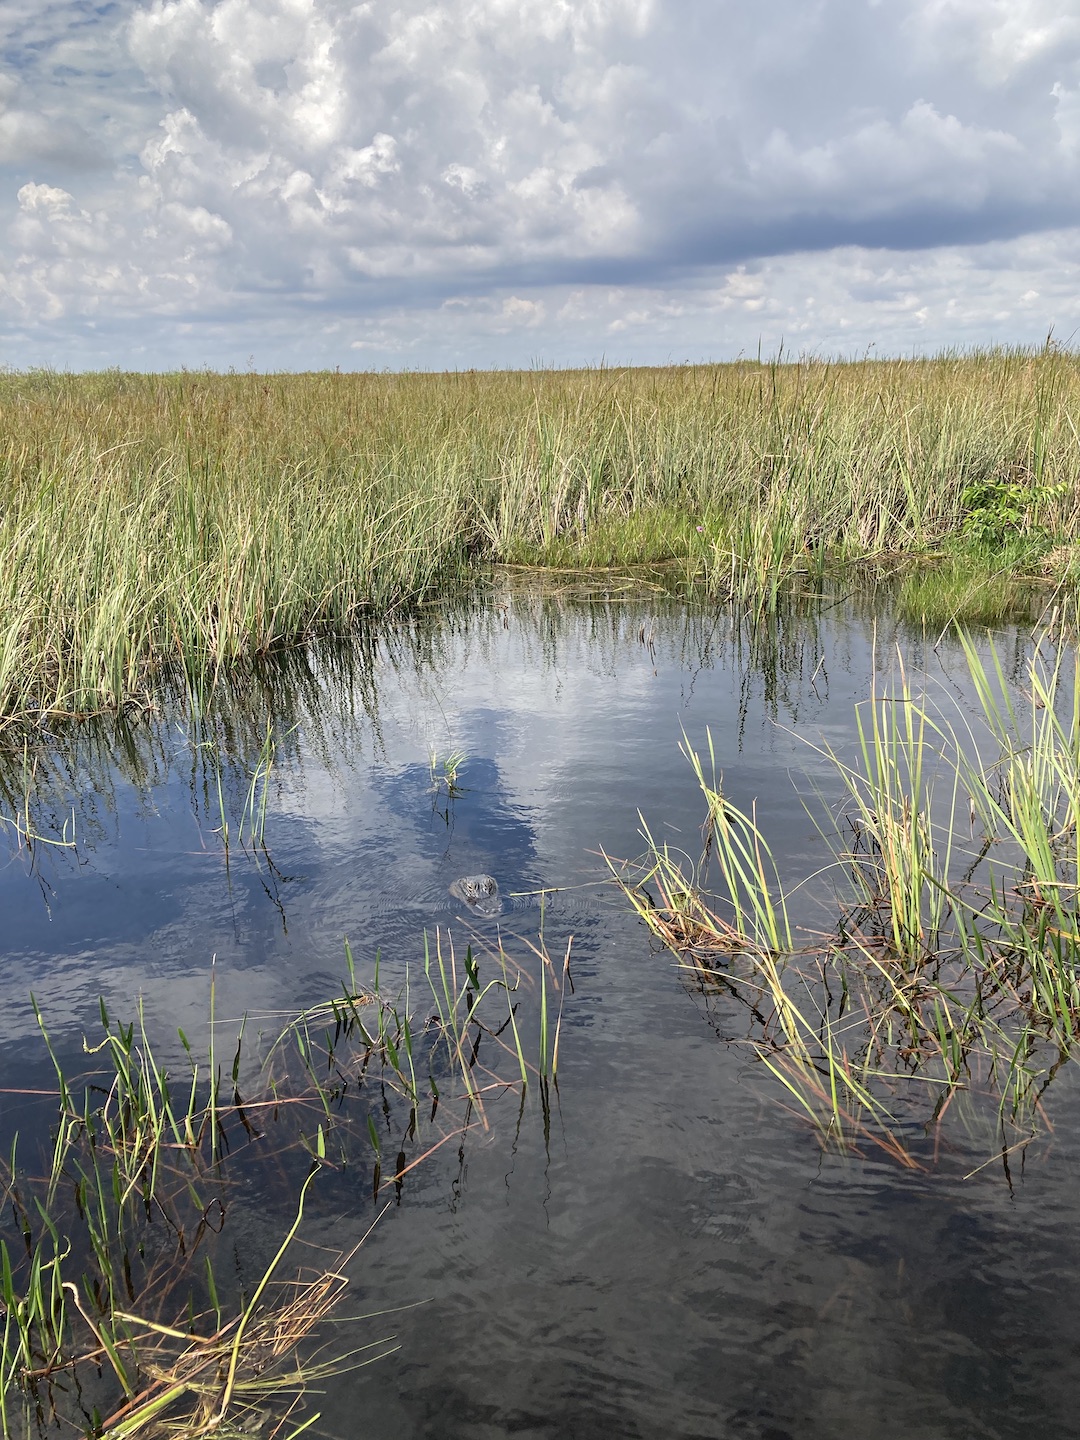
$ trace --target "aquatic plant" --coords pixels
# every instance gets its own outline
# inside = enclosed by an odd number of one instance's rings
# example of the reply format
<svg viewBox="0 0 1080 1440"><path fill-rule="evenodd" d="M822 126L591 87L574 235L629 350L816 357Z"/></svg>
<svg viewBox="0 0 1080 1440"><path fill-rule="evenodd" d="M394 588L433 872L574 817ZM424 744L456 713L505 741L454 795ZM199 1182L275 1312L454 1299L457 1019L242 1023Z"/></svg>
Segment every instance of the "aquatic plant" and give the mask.
<svg viewBox="0 0 1080 1440"><path fill-rule="evenodd" d="M819 825L831 848L817 883L830 882L837 914L833 929L794 938L786 923L792 896L781 884L756 816L737 812L724 795L721 780L686 747L707 805L704 850L698 859L656 844L646 826L647 855L634 865L609 863L633 907L711 1001L745 1011L747 1041L795 1110L812 1121L825 1145L875 1144L906 1165L920 1165L922 1137L937 1139L945 1113L962 1098L972 1125L990 1105L992 1143L1005 1157L1040 1129L1049 1084L1073 1055L1080 1028L1080 666L1072 640L1047 631L1034 644L1024 696L1013 692L992 649L987 664L969 636L962 637L977 708L975 716L914 693L901 665L896 682L858 707L858 756L850 762L822 748L842 779L848 800Z"/></svg>
<svg viewBox="0 0 1080 1440"><path fill-rule="evenodd" d="M912 568L901 579L896 591L895 607L898 618L936 640L959 626L967 628L995 628L1025 615L1034 619L1046 606L1046 585L1023 575L1022 561L1033 558L1030 549L1019 554L1011 552L949 554ZM1039 568L1047 568L1040 557Z"/></svg>
<svg viewBox="0 0 1080 1440"><path fill-rule="evenodd" d="M142 1021L114 1025L101 1004L102 1040L89 1051L99 1066L80 1076L69 1075L57 1060L38 1012L57 1078L52 1150L46 1167L22 1163L18 1138L12 1142L4 1192L5 1214L0 1236L0 1302L4 1315L0 1357L0 1414L4 1434L26 1434L54 1420L109 1437L197 1435L235 1426L258 1404L285 1399L288 1414L321 1367L305 1372L296 1349L323 1319L345 1282L336 1266L284 1278L279 1269L302 1220L304 1199L317 1171L313 1166L300 1189L299 1207L279 1249L250 1296L228 1297L215 1276L209 1245L224 1221L231 1188L223 1157L261 1138L257 1104L247 1110L236 1089L243 1035L237 1039L230 1080L224 1079L212 1046L202 1066L192 1059L189 1077L172 1077L156 1058Z"/></svg>
<svg viewBox="0 0 1080 1440"><path fill-rule="evenodd" d="M558 975L539 938L541 1009L538 1059L528 1059L518 1011L525 975L498 944L457 954L450 936L439 933L426 945L420 985L407 972L400 989L387 986L377 957L369 984L360 984L350 948L340 995L290 1018L266 1052L252 1051L243 1022L222 1056L212 981L208 1050L199 1059L184 1032L178 1032L187 1072L174 1073L159 1059L142 1014L127 1024L114 1021L100 1002L100 1039L84 1046L89 1068L76 1072L62 1063L35 1008L57 1081L54 1094L35 1093L38 1127L13 1140L5 1169L0 1227L0 1429L22 1437L57 1422L98 1440L236 1434L255 1423L292 1438L318 1419L298 1408L314 1381L389 1352L389 1335L320 1353L312 1340L346 1291L354 1248L285 1274L312 1187L322 1172L370 1164L373 1201L390 1185L399 1196L406 1176L444 1144L487 1124L491 1099L518 1092L538 1078L546 1125L547 1087L556 1077L562 996L552 1042L548 1017L548 989L566 992L570 948ZM243 1180L253 1172L274 1175L295 1207L274 1255L246 1294L225 1283L215 1260L218 1238ZM50 1139L45 1153L34 1150L43 1131Z"/></svg>
<svg viewBox="0 0 1080 1440"><path fill-rule="evenodd" d="M670 562L717 593L772 594L794 573L818 573L822 565L933 551L950 537L977 543L985 530L1024 534L1059 552L1080 533L1080 453L1072 426L1080 390L1080 361L1052 347L902 362L737 364L653 369L429 375L69 375L40 371L0 375L0 720L151 707L169 674L204 699L224 669L444 593L486 561L575 567ZM1010 565L1038 564L1030 545Z"/></svg>
<svg viewBox="0 0 1080 1440"><path fill-rule="evenodd" d="M458 781L459 771L468 758L463 751L453 750L441 758L433 747L429 756L429 765L432 793L437 796L444 792L447 799L457 798L460 793Z"/></svg>

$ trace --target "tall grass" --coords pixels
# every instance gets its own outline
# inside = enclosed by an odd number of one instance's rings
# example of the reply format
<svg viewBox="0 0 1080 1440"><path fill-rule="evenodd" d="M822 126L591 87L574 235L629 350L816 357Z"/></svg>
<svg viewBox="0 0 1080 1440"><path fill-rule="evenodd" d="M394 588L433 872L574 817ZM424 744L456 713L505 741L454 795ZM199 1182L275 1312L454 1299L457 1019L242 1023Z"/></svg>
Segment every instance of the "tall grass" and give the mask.
<svg viewBox="0 0 1080 1440"><path fill-rule="evenodd" d="M708 366L661 369L426 375L3 374L0 378L0 718L149 704L160 671L175 667L202 687L221 667L412 602L463 575L477 559L580 567L675 559L719 589L746 583L767 591L794 568L927 549L959 534L1057 539L1057 569L1066 571L1080 524L1080 360L1052 348L1037 354L1006 350L927 361Z"/></svg>
<svg viewBox="0 0 1080 1440"><path fill-rule="evenodd" d="M1010 686L994 652L987 661L964 635L975 712L914 693L904 673L858 708L858 755L850 762L825 749L841 778L848 799L820 830L832 842L821 875L831 880L836 908L834 929L793 936L786 919L792 896L781 880L756 817L735 811L723 795L721 780L690 754L706 802L705 849L698 859L657 845L645 827L648 853L638 866L612 868L637 912L709 995L737 1003L748 1019L747 1041L779 1084L786 1103L813 1122L826 1144L874 1143L907 1166L921 1164L922 1136L937 1136L945 1112L955 1104L1005 1154L1037 1133L1045 1118L1045 1093L1080 1041L1080 671L1073 640L1047 632L1037 640L1022 692Z"/></svg>

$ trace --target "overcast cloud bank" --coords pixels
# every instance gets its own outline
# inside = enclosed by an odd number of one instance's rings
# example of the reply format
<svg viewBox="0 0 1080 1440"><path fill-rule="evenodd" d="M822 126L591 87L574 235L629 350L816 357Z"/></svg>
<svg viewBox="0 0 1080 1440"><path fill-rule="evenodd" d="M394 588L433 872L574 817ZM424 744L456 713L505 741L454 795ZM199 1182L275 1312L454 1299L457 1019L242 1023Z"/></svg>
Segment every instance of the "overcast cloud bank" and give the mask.
<svg viewBox="0 0 1080 1440"><path fill-rule="evenodd" d="M0 78L0 361L9 364L172 366L442 366L721 358L786 345L822 353L901 353L953 344L1038 341L1052 324L1063 341L1080 322L1080 12L1047 0L776 0L767 8L720 0L241 0L9 0L0 15L6 67Z"/></svg>

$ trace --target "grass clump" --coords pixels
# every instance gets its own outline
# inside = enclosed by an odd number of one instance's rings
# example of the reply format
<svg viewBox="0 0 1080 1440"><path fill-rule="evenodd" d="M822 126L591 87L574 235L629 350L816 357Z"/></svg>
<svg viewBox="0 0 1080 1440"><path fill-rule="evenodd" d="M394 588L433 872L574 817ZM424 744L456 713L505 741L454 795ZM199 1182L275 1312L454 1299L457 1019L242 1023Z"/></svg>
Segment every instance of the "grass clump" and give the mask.
<svg viewBox="0 0 1080 1440"><path fill-rule="evenodd" d="M768 586L825 562L930 552L950 539L974 548L1018 542L1010 569L1080 538L1080 454L1075 427L1080 391L1080 359L1050 347L901 362L738 364L651 369L425 375L3 374L0 384L0 720L146 705L169 670L203 686L220 668L388 612L448 587L486 560L576 568L674 560L717 592Z"/></svg>
<svg viewBox="0 0 1080 1440"><path fill-rule="evenodd" d="M788 919L793 893L782 883L756 815L739 812L724 795L721 779L687 748L707 805L704 852L696 860L656 843L646 828L649 852L638 867L612 867L624 891L653 933L674 952L712 1003L746 1018L745 1040L781 1087L787 1104L813 1124L824 1144L849 1149L871 1142L908 1167L926 1165L928 1135L936 1155L950 1107L1005 1158L1043 1128L1047 1088L1076 1052L1080 1031L1080 676L1074 648L1044 634L1035 647L1023 697L1012 695L993 651L987 663L967 636L963 637L978 713L940 709L912 691L905 676L859 708L857 759L850 764L826 749L843 782L848 800L826 826L836 917L830 928L796 935Z"/></svg>
<svg viewBox="0 0 1080 1440"><path fill-rule="evenodd" d="M895 614L900 621L938 637L958 626L975 629L995 629L1033 609L1043 609L1046 591L1030 578L1033 572L1045 568L1041 552L1025 547L992 553L977 549L946 555L933 563L913 566L900 579L895 594Z"/></svg>

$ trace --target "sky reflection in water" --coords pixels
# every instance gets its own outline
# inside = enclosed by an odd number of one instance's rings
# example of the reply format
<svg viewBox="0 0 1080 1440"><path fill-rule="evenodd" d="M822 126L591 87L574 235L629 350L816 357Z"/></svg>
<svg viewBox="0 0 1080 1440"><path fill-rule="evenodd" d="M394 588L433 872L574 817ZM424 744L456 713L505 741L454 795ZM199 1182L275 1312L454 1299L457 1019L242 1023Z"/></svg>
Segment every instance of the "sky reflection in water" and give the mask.
<svg viewBox="0 0 1080 1440"><path fill-rule="evenodd" d="M496 923L523 959L541 918L534 891L556 886L542 917L553 954L573 935L575 993L567 1006L557 1111L546 1144L538 1104L495 1108L492 1127L416 1169L356 1262L357 1312L426 1300L393 1320L402 1351L331 1390L319 1429L418 1436L745 1437L761 1440L1071 1436L1080 1327L1060 1280L1075 1260L1077 1131L1072 1082L1059 1086L1053 1141L1035 1148L1010 1190L994 1166L963 1183L964 1162L912 1176L879 1159L824 1157L744 1050L718 1041L704 1001L692 995L603 879L599 848L623 858L640 852L639 809L657 835L696 851L702 808L679 738L702 747L709 726L732 800L756 810L786 878L814 872L822 845L799 794L839 800L837 777L805 741L851 747L853 704L868 694L873 661L890 668L896 641L937 687L957 687L963 660L953 643L922 640L855 598L804 598L771 625L612 585L607 592L498 590L449 614L409 623L365 651L297 657L196 727L177 712L126 740L86 729L39 761L33 813L40 832L57 834L74 806L77 849L11 847L0 881L5 930L4 1085L45 1073L27 998L33 989L62 1050L76 1053L102 993L115 1013L129 1016L139 993L166 1054L178 1024L195 1038L205 1031L211 957L217 956L218 1015L285 1013L335 991L347 935L363 975L378 952L391 973L419 960L425 929L462 929L454 877L492 873L506 900ZM233 825L241 813L271 700L279 743L267 801L266 852L223 852L216 771ZM327 1178L311 1235L343 1246L371 1222L370 1186L350 1173ZM432 786L431 757L464 752L454 796ZM238 1231L266 1225L255 1193L238 1201ZM961 1162L986 1141L959 1131L948 1138ZM803 920L826 916L827 890L807 891ZM1021 629L998 642L1009 665L1023 650ZM8 772L5 813L12 814L20 780Z"/></svg>

